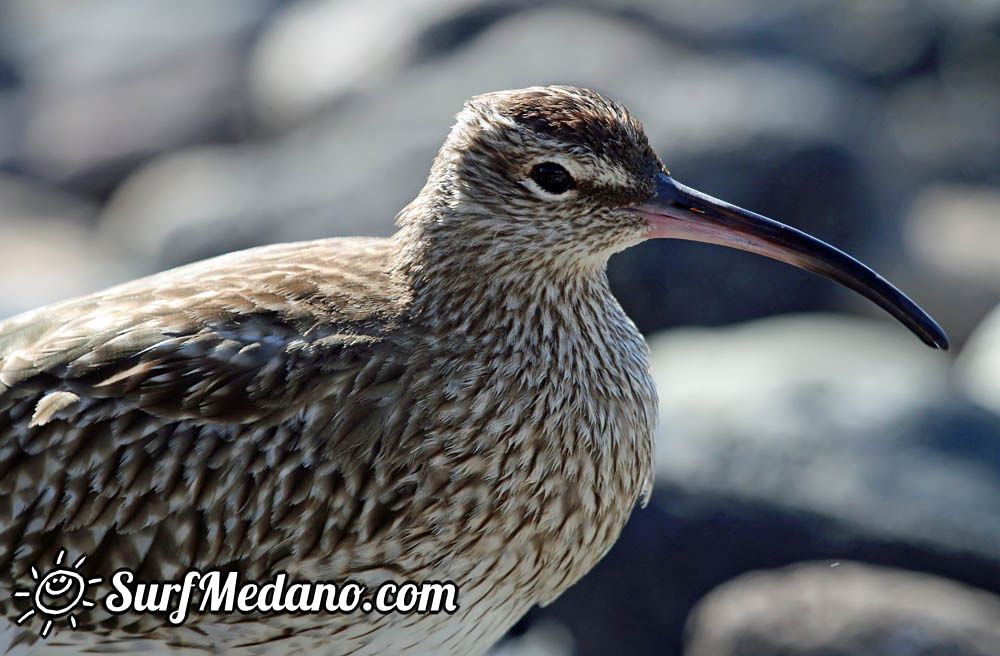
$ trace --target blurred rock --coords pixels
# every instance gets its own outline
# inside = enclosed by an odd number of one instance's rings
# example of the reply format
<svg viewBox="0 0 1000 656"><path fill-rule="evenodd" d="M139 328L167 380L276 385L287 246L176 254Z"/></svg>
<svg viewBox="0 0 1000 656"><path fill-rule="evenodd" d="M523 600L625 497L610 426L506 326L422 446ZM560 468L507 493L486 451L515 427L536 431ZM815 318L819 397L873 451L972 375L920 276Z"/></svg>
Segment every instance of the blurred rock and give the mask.
<svg viewBox="0 0 1000 656"><path fill-rule="evenodd" d="M993 7L992 19L967 25L965 30L953 29L941 32L936 74L910 77L888 91L885 103L886 136L899 153L899 161L909 168L908 175L916 177L922 182L950 179L991 184L1000 184L996 162L1000 159L1000 78L1000 57L1000 4L984 3ZM943 7L950 3L939 3Z"/></svg>
<svg viewBox="0 0 1000 656"><path fill-rule="evenodd" d="M95 208L82 200L26 180L7 176L0 176L0 244L4 245L3 256L0 260L0 319L56 301L99 289L130 277L135 271L123 258L98 244L85 222L94 216Z"/></svg>
<svg viewBox="0 0 1000 656"><path fill-rule="evenodd" d="M657 440L657 476L651 507L636 511L618 543L594 571L541 614L563 620L572 630L579 655L590 656L618 651L631 654L680 653L683 620L699 598L724 581L748 571L815 559L858 560L936 574L1000 592L1000 418L976 407L951 386L950 358L927 348L897 324L824 316L800 316L758 321L730 328L669 331L652 339L653 369L659 388L661 414Z"/></svg>
<svg viewBox="0 0 1000 656"><path fill-rule="evenodd" d="M243 86L243 57L248 38L275 0L183 0L166 4L150 0L87 0L68 4L22 0L5 0L0 8L4 16L0 36L22 86L7 94L9 126L17 138L0 157L36 177L98 195L106 192L133 163L158 151L234 133Z"/></svg>
<svg viewBox="0 0 1000 656"><path fill-rule="evenodd" d="M1000 11L995 3L927 3L920 0L888 0L874 4L863 0L813 0L806 2L791 0L751 0L743 2L728 0L710 0L694 3L677 0L592 0L591 5L617 11L640 22L651 23L674 39L712 49L735 48L751 52L782 53L854 77L876 79L883 82L915 73L932 64L942 36L954 31L988 33L990 24L1000 19Z"/></svg>
<svg viewBox="0 0 1000 656"><path fill-rule="evenodd" d="M688 623L689 638L685 656L914 656L922 655L993 656L1000 654L1000 598L936 577L851 563L807 563L775 571L749 573L719 587L699 604Z"/></svg>
<svg viewBox="0 0 1000 656"><path fill-rule="evenodd" d="M238 89L239 60L230 53L216 52L177 57L167 66L127 79L93 83L78 87L37 88L26 91L21 98L25 119L14 159L17 165L38 178L95 195L106 193L137 161L161 151L211 138L236 109L234 102Z"/></svg>
<svg viewBox="0 0 1000 656"><path fill-rule="evenodd" d="M1000 415L1000 306L986 317L967 342L958 361L958 377L964 385L967 392L976 402Z"/></svg>
<svg viewBox="0 0 1000 656"><path fill-rule="evenodd" d="M141 72L181 53L215 42L230 40L246 34L265 16L274 0L216 0L208 4L197 0L177 0L168 7L155 0L75 0L71 3L24 0L2 0L4 51L15 61L25 78L47 84L80 84Z"/></svg>
<svg viewBox="0 0 1000 656"><path fill-rule="evenodd" d="M821 3L804 3L793 0L751 0L743 2L733 2L729 0L711 0L695 3L676 0L592 0L589 6L615 11L639 21L652 22L659 28L667 32L674 38L717 42L717 45L744 39L750 34L785 33L788 29L783 27L800 21L809 10L806 4L816 5Z"/></svg>
<svg viewBox="0 0 1000 656"><path fill-rule="evenodd" d="M301 216L293 207L285 205L282 184L292 184L269 159L254 156L261 149L250 146L234 147L218 147L206 146L163 157L140 169L112 196L100 219L100 229L105 241L134 254L147 265L150 272L271 241L281 241L282 217L287 214L293 222Z"/></svg>
<svg viewBox="0 0 1000 656"><path fill-rule="evenodd" d="M57 189L50 188L26 177L10 175L0 175L0 222L9 220L34 221L43 221L52 217L83 224L92 222L98 209L95 205L84 199Z"/></svg>
<svg viewBox="0 0 1000 656"><path fill-rule="evenodd" d="M940 317L955 343L962 343L988 311L1000 301L1000 190L989 187L938 183L924 188L916 194L903 224L904 247L897 265L887 272L907 289L912 289L920 301L935 315Z"/></svg>
<svg viewBox="0 0 1000 656"><path fill-rule="evenodd" d="M995 248L1000 242L1000 189L987 187L936 184L923 189L913 202L905 229L909 244L918 260L965 285L973 285L1000 292L1000 261Z"/></svg>
<svg viewBox="0 0 1000 656"><path fill-rule="evenodd" d="M272 129L288 127L316 114L328 104L349 94L372 89L387 82L413 63L456 45L506 14L527 5L517 0L435 1L419 0L308 0L287 7L256 46L251 65L251 85L255 116Z"/></svg>
<svg viewBox="0 0 1000 656"><path fill-rule="evenodd" d="M496 646L489 652L489 656L570 656L574 653L573 649L572 636L564 626L556 623L543 621L532 625L528 631L520 635L507 638Z"/></svg>
<svg viewBox="0 0 1000 656"><path fill-rule="evenodd" d="M1000 557L1000 506L982 503L982 499L1000 499L1000 424L972 408L950 388L950 357L928 348L888 318L882 325L839 317L801 317L766 320L715 331L681 330L653 339L653 369L660 384L661 419L657 445L658 480L696 492L722 493L822 515L888 538L923 541L940 549L976 552L990 558Z"/></svg>

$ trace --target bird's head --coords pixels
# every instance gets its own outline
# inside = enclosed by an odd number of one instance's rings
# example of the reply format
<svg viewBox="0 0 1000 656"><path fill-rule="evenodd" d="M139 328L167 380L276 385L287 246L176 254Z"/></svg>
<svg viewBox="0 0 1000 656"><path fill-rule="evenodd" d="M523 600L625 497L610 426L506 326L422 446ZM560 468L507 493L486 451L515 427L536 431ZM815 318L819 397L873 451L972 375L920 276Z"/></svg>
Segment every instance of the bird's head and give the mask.
<svg viewBox="0 0 1000 656"><path fill-rule="evenodd" d="M948 348L947 338L941 328L911 300L874 271L844 253L800 231L676 183L648 142L642 126L621 104L591 90L565 86L547 86L483 94L469 99L436 159L416 212L409 208L400 217L401 224L419 223L424 238L447 240L456 256L481 265L528 271L555 267L562 270L602 268L611 254L651 238L673 238L714 243L764 255L828 277L856 291L881 306L932 347ZM436 254L449 250L437 243Z"/></svg>
<svg viewBox="0 0 1000 656"><path fill-rule="evenodd" d="M463 240L486 241L495 245L497 256L560 266L603 265L611 254L645 239L646 220L627 209L650 197L663 164L648 143L641 125L623 106L593 91L571 87L551 86L484 94L467 101L437 159L427 188L450 206L440 230L460 233Z"/></svg>

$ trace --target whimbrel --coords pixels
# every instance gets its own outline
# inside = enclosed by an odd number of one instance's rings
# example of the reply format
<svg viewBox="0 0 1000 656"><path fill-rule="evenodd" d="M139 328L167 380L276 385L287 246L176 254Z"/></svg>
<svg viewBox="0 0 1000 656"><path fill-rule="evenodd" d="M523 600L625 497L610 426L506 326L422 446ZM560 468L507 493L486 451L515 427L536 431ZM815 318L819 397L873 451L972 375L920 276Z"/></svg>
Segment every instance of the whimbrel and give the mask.
<svg viewBox="0 0 1000 656"><path fill-rule="evenodd" d="M8 624L5 635L42 653L179 648L180 653L481 654L533 605L550 602L592 568L613 544L635 503L650 493L656 397L645 342L610 292L604 268L609 255L652 237L678 238L717 243L770 256L837 280L879 304L930 346L947 348L946 336L932 319L880 276L843 253L803 233L687 188L671 178L635 120L621 105L590 90L555 86L484 94L467 102L434 162L426 186L397 217L399 230L392 238L345 238L263 247L218 257L25 314L0 324L0 605L7 618L25 607L11 592L29 583L32 565L51 562L56 551L87 555L87 575L104 577L125 566L143 580L176 580L189 568L235 570L248 580L267 580L280 570L299 580L356 581L372 587L383 581L454 581L459 589L458 612L433 614L197 615L174 627L160 614L109 614L98 606L81 615L79 628L40 639L32 629Z"/></svg>

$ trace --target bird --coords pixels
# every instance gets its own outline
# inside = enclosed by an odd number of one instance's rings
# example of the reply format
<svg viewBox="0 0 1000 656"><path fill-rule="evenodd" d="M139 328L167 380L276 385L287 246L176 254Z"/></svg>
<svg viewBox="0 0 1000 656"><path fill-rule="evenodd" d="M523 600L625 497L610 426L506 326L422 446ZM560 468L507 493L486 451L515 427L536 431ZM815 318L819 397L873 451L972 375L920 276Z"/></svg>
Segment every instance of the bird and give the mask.
<svg viewBox="0 0 1000 656"><path fill-rule="evenodd" d="M280 571L298 580L356 581L370 588L386 581L448 581L458 586L457 611L435 613L197 614L175 627L160 613L111 613L97 606L79 614L79 626L41 638L36 629L6 621L8 653L318 654L463 655L484 653L533 606L548 604L587 573L611 548L634 507L648 500L653 482L653 430L659 413L646 342L611 292L605 268L610 255L653 238L695 240L756 252L828 277L875 301L931 347L947 349L947 336L933 319L877 273L834 247L790 227L677 183L650 144L640 122L621 103L593 90L559 85L484 93L466 101L431 166L425 186L397 216L398 232L387 238L336 238L259 247L209 259L16 316L0 323L0 612L7 619L26 609L13 591L32 584L33 566L86 554L82 572L106 580L121 567L145 581L172 581L191 569L236 571L248 580L265 580Z"/></svg>

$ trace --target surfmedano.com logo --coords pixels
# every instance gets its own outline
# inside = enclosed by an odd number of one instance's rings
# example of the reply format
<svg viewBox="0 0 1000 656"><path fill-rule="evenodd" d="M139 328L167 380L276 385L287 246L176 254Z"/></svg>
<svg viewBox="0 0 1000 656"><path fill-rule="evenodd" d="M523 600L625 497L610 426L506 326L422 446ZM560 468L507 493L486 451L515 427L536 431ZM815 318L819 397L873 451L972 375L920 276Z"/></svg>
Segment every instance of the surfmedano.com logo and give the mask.
<svg viewBox="0 0 1000 656"><path fill-rule="evenodd" d="M64 620L74 631L82 623L74 612L79 608L85 610L99 606L114 616L127 613L164 615L169 624L177 626L186 622L192 614L270 614L415 613L422 614L453 613L459 610L457 585L452 582L388 582L369 588L358 582L298 581L281 572L265 583L244 580L238 572L215 570L188 570L179 581L140 581L130 569L118 569L109 579L107 592L95 600L86 598L90 591L103 582L101 578L85 578L79 570L88 557L84 553L70 565L64 565L66 550L60 550L52 569L41 575L36 567L31 568L33 587L15 590L14 598L29 600L30 607L15 619L15 625L26 626L37 617L43 618L39 635L47 639L56 623Z"/></svg>

